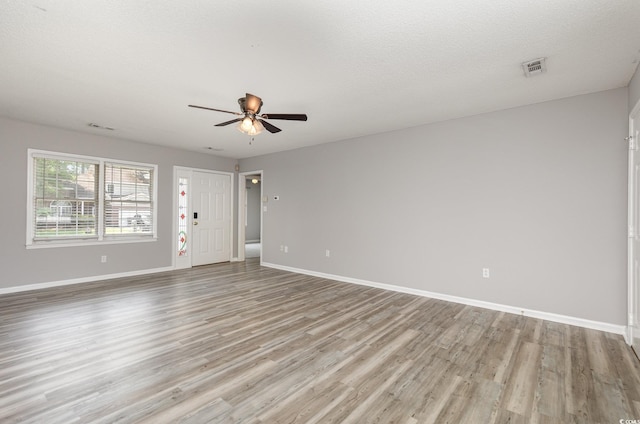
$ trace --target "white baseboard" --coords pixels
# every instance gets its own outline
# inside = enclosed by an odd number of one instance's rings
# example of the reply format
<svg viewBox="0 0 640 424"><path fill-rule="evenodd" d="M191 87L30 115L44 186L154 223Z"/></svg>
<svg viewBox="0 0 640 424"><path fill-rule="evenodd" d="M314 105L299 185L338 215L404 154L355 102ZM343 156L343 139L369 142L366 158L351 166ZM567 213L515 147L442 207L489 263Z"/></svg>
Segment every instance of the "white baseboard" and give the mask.
<svg viewBox="0 0 640 424"><path fill-rule="evenodd" d="M265 262L261 262L262 266L343 282L356 284L398 292L447 301L472 306L504 312L545 320L622 335L628 343L627 336L627 327L623 325L618 325L551 313L522 308L455 296L421 290L405 287L375 282L296 268Z"/></svg>
<svg viewBox="0 0 640 424"><path fill-rule="evenodd" d="M285 266L261 261L261 266L333 280L361 285L441 300L515 314L581 327L622 335L627 343L630 344L628 337L627 327L623 325L618 325L551 313L522 308L455 296L370 281ZM156 273L174 270L173 267L158 268L87 277L4 288L0 288L0 295L76 284ZM232 263L239 258L231 258Z"/></svg>
<svg viewBox="0 0 640 424"><path fill-rule="evenodd" d="M127 277L150 274L174 270L174 267L165 267L159 268L142 270L127 272L112 274L102 275L65 280L32 284L4 288L0 288L0 295L48 288L99 281L125 277Z"/></svg>
<svg viewBox="0 0 640 424"><path fill-rule="evenodd" d="M238 257L232 257L230 260L230 262L238 262L240 261Z"/></svg>

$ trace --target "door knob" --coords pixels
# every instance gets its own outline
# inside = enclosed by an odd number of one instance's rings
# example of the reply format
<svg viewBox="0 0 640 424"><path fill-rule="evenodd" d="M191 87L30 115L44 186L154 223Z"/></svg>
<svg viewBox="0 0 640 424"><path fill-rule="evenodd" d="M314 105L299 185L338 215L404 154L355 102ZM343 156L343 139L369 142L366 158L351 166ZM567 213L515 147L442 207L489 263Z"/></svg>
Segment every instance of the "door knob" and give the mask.
<svg viewBox="0 0 640 424"><path fill-rule="evenodd" d="M194 227L196 225L198 225L198 223L199 222L195 221L193 223Z"/></svg>

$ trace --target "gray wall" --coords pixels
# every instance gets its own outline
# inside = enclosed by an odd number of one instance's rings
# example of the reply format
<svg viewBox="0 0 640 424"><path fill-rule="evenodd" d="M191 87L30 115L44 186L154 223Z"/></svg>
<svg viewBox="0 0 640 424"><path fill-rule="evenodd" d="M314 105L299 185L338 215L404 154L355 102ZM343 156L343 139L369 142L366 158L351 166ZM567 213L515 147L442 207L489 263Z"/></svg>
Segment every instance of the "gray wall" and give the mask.
<svg viewBox="0 0 640 424"><path fill-rule="evenodd" d="M627 87L361 138L241 160L241 170L262 169L264 173L264 194L269 196L269 209L263 216L263 260L270 263L580 318L620 325L626 324L626 193L628 105ZM491 269L491 279L480 277L483 266ZM289 253L280 252L279 245L288 245ZM325 258L325 249L331 249L331 258Z"/></svg>
<svg viewBox="0 0 640 424"><path fill-rule="evenodd" d="M246 181L247 193L247 225L245 229L245 240L249 241L252 240L260 240L260 218L261 196L261 182L254 184L249 180Z"/></svg>
<svg viewBox="0 0 640 424"><path fill-rule="evenodd" d="M173 166L176 165L229 172L233 172L236 160L99 136L69 131L12 120L0 117L0 176L3 183L0 187L0 194L4 200L1 216L3 241L0 245L0 288L151 269L171 266L173 251L172 222L173 200ZM27 152L30 148L158 164L158 242L58 248L25 249L26 226ZM100 255L108 255L108 263L100 263Z"/></svg>
<svg viewBox="0 0 640 424"><path fill-rule="evenodd" d="M640 65L636 70L629 84L629 112L631 112L640 99Z"/></svg>

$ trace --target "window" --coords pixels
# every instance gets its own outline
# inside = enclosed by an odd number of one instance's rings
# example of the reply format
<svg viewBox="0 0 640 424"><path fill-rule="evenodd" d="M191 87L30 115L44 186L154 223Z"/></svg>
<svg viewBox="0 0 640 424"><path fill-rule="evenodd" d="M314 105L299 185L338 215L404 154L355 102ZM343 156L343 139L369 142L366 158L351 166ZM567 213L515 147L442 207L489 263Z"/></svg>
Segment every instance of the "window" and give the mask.
<svg viewBox="0 0 640 424"><path fill-rule="evenodd" d="M179 177L178 190L178 221L177 225L178 231L178 244L177 248L178 256L187 256L188 252L187 248L188 226L188 220L187 218L189 213L188 208L188 196L190 196L189 189L189 178Z"/></svg>
<svg viewBox="0 0 640 424"><path fill-rule="evenodd" d="M152 198L152 192L153 186L152 182L153 170L147 167L143 167L111 163L105 163L105 206L104 211L105 235L111 235L118 234L147 233L151 232L153 219Z"/></svg>
<svg viewBox="0 0 640 424"><path fill-rule="evenodd" d="M95 218L95 207L98 203L98 181L96 177L99 166L97 162L72 158L56 158L33 154L32 163L33 168L32 205L33 210L32 233L32 241L79 238L94 239L98 238L97 224Z"/></svg>
<svg viewBox="0 0 640 424"><path fill-rule="evenodd" d="M157 165L152 165L33 150L29 149L29 157L27 246L51 246L77 244L154 240L156 236L155 208Z"/></svg>

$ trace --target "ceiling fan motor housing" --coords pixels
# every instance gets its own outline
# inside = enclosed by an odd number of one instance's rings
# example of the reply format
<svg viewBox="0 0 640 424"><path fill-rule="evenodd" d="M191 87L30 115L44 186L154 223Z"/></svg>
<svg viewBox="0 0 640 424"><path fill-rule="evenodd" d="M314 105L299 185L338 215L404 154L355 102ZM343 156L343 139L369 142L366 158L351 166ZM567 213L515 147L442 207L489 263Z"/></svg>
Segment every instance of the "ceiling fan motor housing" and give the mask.
<svg viewBox="0 0 640 424"><path fill-rule="evenodd" d="M256 96L247 93L246 96L238 99L238 102L243 113L247 113L247 112L251 113L255 115L259 113L263 104L262 99Z"/></svg>

